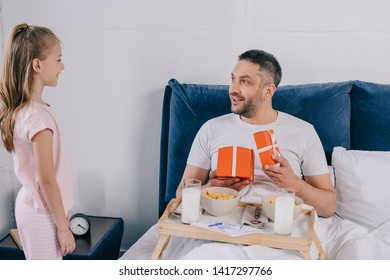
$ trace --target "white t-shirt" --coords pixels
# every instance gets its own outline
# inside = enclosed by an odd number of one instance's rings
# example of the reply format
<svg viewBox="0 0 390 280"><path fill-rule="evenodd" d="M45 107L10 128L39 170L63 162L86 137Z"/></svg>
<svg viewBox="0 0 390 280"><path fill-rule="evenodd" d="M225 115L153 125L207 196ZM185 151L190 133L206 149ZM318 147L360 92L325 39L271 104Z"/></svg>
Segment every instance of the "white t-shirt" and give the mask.
<svg viewBox="0 0 390 280"><path fill-rule="evenodd" d="M209 170L215 170L217 166L218 148L225 146L240 146L253 149L255 152L255 178L254 182L255 188L247 194L247 197L254 195L259 195L277 190L276 186L271 180L263 171L257 150L253 134L259 131L273 129L281 153L289 162L295 174L300 177L317 175L329 173L325 155L321 142L313 126L307 122L288 114L282 112L278 112L278 116L275 122L264 125L254 125L242 121L238 115L232 113L215 118L208 121L201 127L193 142L187 162L187 164ZM249 191L244 189L242 192Z"/></svg>

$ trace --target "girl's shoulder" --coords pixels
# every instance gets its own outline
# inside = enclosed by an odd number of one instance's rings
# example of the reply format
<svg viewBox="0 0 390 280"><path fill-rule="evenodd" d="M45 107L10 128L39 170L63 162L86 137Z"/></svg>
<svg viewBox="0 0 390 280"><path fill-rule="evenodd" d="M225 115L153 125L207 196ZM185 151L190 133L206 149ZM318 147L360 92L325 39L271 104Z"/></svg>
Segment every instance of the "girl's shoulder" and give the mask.
<svg viewBox="0 0 390 280"><path fill-rule="evenodd" d="M37 102L31 101L21 108L18 113L19 116L23 117L40 116L38 115L47 116L51 116L51 115L45 105L41 104Z"/></svg>
<svg viewBox="0 0 390 280"><path fill-rule="evenodd" d="M17 114L16 119L16 123L18 123L24 127L31 127L40 126L43 124L50 127L56 122L53 116L45 105L35 102L30 102L22 107Z"/></svg>

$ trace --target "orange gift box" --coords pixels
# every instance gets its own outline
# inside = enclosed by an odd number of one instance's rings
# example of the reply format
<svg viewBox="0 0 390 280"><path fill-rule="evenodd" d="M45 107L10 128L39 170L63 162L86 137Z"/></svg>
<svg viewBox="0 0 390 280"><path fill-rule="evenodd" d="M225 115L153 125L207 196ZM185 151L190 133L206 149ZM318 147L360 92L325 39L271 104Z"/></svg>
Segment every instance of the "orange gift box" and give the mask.
<svg viewBox="0 0 390 280"><path fill-rule="evenodd" d="M280 151L275 137L273 129L269 129L271 130L266 130L254 133L254 138L256 143L257 151L259 155L260 159L260 161L263 167L266 165L274 165L278 163L272 159L273 154L280 155Z"/></svg>
<svg viewBox="0 0 390 280"><path fill-rule="evenodd" d="M229 178L236 177L253 181L254 177L254 153L252 149L236 146L229 146L225 147L218 148L218 158L217 165L216 176L220 178Z"/></svg>

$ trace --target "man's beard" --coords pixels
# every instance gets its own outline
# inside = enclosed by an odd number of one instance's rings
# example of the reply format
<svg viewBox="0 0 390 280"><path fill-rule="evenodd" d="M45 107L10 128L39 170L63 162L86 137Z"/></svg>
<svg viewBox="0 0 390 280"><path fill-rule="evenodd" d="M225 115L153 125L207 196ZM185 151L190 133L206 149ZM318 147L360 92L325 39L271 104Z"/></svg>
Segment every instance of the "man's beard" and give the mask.
<svg viewBox="0 0 390 280"><path fill-rule="evenodd" d="M255 116L257 108L256 108L255 104L251 101L247 102L244 102L241 108L235 108L235 110L233 106L231 106L231 112L244 117L247 118L251 118L254 116Z"/></svg>

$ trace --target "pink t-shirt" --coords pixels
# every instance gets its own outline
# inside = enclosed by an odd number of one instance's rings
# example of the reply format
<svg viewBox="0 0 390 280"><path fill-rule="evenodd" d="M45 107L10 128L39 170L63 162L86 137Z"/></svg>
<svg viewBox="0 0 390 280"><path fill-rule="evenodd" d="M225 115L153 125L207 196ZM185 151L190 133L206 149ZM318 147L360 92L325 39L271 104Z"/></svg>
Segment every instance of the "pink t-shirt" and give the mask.
<svg viewBox="0 0 390 280"><path fill-rule="evenodd" d="M25 203L31 206L38 211L48 211L48 209L39 185L37 170L32 141L33 136L40 131L46 129L50 129L53 133L53 160L56 179L59 186L66 215L73 206L74 200L73 184L70 161L68 154L62 141L58 125L54 117L50 106L32 101L24 107L17 113L14 130L14 168L16 175L25 189L30 195L25 199Z"/></svg>

